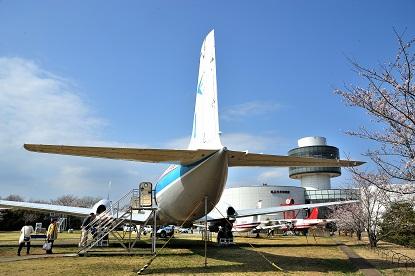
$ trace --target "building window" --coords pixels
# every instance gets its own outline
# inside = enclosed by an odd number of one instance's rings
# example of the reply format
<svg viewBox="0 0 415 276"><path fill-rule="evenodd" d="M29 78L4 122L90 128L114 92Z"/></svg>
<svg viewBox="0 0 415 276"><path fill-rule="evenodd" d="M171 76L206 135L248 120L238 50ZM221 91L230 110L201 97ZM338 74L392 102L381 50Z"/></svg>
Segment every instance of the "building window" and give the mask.
<svg viewBox="0 0 415 276"><path fill-rule="evenodd" d="M271 190L270 193L273 194L290 194L290 191L282 190Z"/></svg>

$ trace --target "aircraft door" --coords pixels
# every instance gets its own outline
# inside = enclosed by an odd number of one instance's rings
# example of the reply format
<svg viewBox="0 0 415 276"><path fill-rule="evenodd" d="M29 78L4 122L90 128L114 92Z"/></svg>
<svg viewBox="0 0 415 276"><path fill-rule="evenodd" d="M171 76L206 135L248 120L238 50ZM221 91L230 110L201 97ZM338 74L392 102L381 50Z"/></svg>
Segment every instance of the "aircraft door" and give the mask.
<svg viewBox="0 0 415 276"><path fill-rule="evenodd" d="M140 202L139 203L141 207L152 207L153 203L152 189L152 183L150 182L141 182L139 185L139 198Z"/></svg>

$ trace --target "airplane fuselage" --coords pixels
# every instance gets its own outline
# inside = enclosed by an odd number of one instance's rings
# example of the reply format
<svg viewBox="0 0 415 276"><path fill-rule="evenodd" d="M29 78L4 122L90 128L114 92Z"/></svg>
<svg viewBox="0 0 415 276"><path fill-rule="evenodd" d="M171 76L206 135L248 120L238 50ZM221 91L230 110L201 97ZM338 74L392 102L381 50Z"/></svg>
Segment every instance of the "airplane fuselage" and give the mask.
<svg viewBox="0 0 415 276"><path fill-rule="evenodd" d="M334 220L326 219L299 219L292 223L292 226L287 225L287 224L280 228L283 230L300 230L309 229L310 227L317 226L325 226L325 225Z"/></svg>
<svg viewBox="0 0 415 276"><path fill-rule="evenodd" d="M160 178L155 187L156 193L156 201L158 205L158 215L161 224L185 222L185 220L192 221L205 215L205 208L204 201L206 196L208 201L207 208L208 214L219 201L226 183L228 170L227 150L224 148L201 160L193 164L187 165L174 165L169 167Z"/></svg>

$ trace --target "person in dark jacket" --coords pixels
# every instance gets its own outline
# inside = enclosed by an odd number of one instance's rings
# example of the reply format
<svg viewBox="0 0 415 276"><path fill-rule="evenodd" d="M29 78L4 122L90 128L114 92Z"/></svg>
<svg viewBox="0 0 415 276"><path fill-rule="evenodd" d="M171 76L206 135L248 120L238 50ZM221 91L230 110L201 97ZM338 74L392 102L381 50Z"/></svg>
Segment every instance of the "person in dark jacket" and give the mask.
<svg viewBox="0 0 415 276"><path fill-rule="evenodd" d="M91 228L90 223L93 222L96 217L97 216L93 213L90 213L90 215L84 219L84 220L81 227L81 240L79 246L82 247L86 246L87 244L88 238L88 234Z"/></svg>

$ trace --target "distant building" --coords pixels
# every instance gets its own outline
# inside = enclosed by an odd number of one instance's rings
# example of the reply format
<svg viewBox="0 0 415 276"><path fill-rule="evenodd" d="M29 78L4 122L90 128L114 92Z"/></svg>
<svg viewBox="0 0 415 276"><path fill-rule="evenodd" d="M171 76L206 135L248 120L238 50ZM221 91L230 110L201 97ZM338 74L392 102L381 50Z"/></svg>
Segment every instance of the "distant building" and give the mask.
<svg viewBox="0 0 415 276"><path fill-rule="evenodd" d="M345 200L358 199L359 195L358 190L354 189L331 189L331 185L330 178L341 176L341 169L338 167L293 167L288 169L290 178L301 180L301 187L293 186L264 185L260 186L246 186L230 188L225 189L220 201L231 205L236 209L241 209L264 208L285 205L287 200L294 200L294 204L315 203ZM328 146L324 137L315 136L313 137L305 137L298 140L298 147L289 151L288 156L325 158L332 159L340 159L339 148L332 146ZM282 219L284 215L283 213L271 215L264 215L260 216L259 220L276 219ZM300 212L297 218L303 218L307 212ZM324 217L325 213L322 209L320 215Z"/></svg>
<svg viewBox="0 0 415 276"><path fill-rule="evenodd" d="M266 185L260 186L247 186L228 188L225 189L220 201L228 204L237 209L242 209L265 208L279 206L287 204L287 200L294 200L294 204L315 203L336 201L358 199L359 195L358 190L354 189L337 189L315 190L308 190L302 187L290 186ZM260 216L259 220L276 219L284 219L284 213L279 213L277 214ZM303 218L306 214L306 212L300 212L297 218ZM321 215L324 216L324 210L321 210Z"/></svg>
<svg viewBox="0 0 415 276"><path fill-rule="evenodd" d="M245 186L225 189L220 201L226 202L236 209L243 209L264 208L278 206L285 204L287 199L293 199L296 204L305 204L304 189L303 187L287 186L261 185L263 186ZM275 215L262 215L260 220L273 219L282 219L284 214L277 214Z"/></svg>

